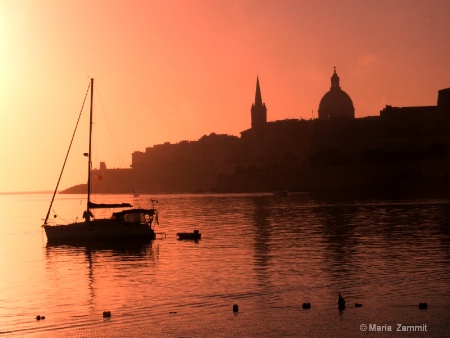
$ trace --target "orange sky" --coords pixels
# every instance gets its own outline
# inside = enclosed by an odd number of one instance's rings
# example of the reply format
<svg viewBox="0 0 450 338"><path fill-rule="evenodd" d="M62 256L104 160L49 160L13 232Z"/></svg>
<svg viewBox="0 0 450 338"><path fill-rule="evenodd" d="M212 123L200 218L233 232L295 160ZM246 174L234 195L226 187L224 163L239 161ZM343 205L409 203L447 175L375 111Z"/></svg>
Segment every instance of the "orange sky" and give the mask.
<svg viewBox="0 0 450 338"><path fill-rule="evenodd" d="M197 139L212 132L236 135L250 127L250 108L253 101L257 74L260 80L263 99L268 108L268 120L316 117L320 99L329 89L333 66L337 67L341 87L352 97L357 117L376 115L387 104L397 106L436 105L438 89L450 87L450 0L371 1L271 0L37 0L0 0L0 191L53 190L57 179L90 76L95 78L97 94L95 98L96 128L100 131L101 117L106 111L118 148L117 153L112 147L94 159L94 167L104 160L109 168L130 166L132 153L160 143ZM61 182L62 188L85 182L84 172L70 171ZM77 156L72 167L84 166L84 158Z"/></svg>

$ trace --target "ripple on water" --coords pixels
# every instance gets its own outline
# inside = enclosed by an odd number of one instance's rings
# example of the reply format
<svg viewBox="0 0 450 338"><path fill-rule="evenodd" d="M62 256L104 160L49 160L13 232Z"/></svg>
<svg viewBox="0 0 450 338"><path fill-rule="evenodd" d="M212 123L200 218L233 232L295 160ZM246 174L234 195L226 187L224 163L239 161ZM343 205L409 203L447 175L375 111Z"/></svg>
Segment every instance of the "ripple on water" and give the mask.
<svg viewBox="0 0 450 338"><path fill-rule="evenodd" d="M354 328L354 335L359 335L359 323L414 319L418 323L430 313L435 315L425 318L438 327L449 328L436 319L447 311L450 298L450 240L448 203L443 201L365 201L347 202L319 201L304 195L294 195L281 199L268 195L164 195L159 197L160 230L166 233L166 238L135 246L112 246L108 243L98 246L75 246L71 245L30 247L11 241L3 243L3 250L19 253L12 264L4 254L0 260L1 268L9 273L0 280L2 295L0 303L3 331L11 331L16 335L60 333L67 335L137 335L150 332L157 335L230 336L295 336L301 333L323 336L334 333L333 327ZM28 230L36 225L24 221L13 231L26 234L26 243L42 243L41 234ZM349 308L340 316L336 308L337 292L342 293L349 303L364 303L361 309ZM198 229L203 233L200 242L176 240L176 232ZM427 312L418 312L417 305L420 301L432 304ZM311 310L303 310L300 305L306 301L312 304ZM102 318L102 311L112 311L111 319ZM232 304L239 304L239 314L232 314ZM37 314L46 315L46 320L38 322L34 319ZM143 207L149 197L142 196Z"/></svg>

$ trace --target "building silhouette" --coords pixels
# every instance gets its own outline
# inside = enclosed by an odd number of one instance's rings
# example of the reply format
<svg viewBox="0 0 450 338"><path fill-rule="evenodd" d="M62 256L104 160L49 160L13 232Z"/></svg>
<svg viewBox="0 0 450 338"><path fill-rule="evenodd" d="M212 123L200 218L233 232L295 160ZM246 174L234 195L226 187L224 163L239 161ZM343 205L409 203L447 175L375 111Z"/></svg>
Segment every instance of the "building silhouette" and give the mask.
<svg viewBox="0 0 450 338"><path fill-rule="evenodd" d="M259 78L257 76L256 90L255 97L255 101L252 105L251 110L251 127L255 129L260 128L267 122L267 109L265 103L262 102L262 98L261 93L259 82Z"/></svg>
<svg viewBox="0 0 450 338"><path fill-rule="evenodd" d="M143 193L236 192L267 192L283 189L291 191L388 193L399 192L418 195L450 192L450 88L438 90L437 106L403 107L385 106L378 115L355 119L352 99L340 87L338 75L335 68L331 80L331 87L319 102L319 118L307 120L301 119L289 119L267 122L267 107L262 98L260 81L257 75L255 97L250 110L250 128L242 131L240 137L213 133L205 135L196 141L182 141L174 144L166 143L149 147L144 151L135 151L132 155L132 163L130 169L107 169L104 162L92 174L102 176L96 191L107 193L123 193L137 190ZM82 186L69 189L65 192L75 193L80 191Z"/></svg>
<svg viewBox="0 0 450 338"><path fill-rule="evenodd" d="M318 115L319 119L347 118L354 118L354 110L353 103L350 97L346 92L341 89L339 82L340 80L336 72L336 67L334 67L334 72L331 78L331 85L330 89L323 97L320 102L318 111Z"/></svg>

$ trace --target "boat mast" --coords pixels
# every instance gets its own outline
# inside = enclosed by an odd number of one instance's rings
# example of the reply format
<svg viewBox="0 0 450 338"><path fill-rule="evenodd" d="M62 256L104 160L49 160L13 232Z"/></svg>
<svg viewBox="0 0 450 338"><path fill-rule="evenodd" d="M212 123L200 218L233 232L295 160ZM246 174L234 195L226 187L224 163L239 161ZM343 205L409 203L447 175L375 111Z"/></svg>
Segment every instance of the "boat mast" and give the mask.
<svg viewBox="0 0 450 338"><path fill-rule="evenodd" d="M60 174L53 194L47 214L44 221L44 225L48 225L47 224L52 207L56 194L58 190L59 184L61 180L64 170L73 142L76 133L80 120L84 107L89 90L92 85L91 83L91 86L88 86L79 115L76 124L66 155Z"/></svg>
<svg viewBox="0 0 450 338"><path fill-rule="evenodd" d="M90 195L91 183L90 185L91 177L91 151L92 145L91 147L92 139L92 133L93 101L94 80L95 79L91 78L91 83L90 88L91 86L90 111L90 115L89 134L89 138L88 167L88 171L87 192L87 215L86 220L89 221L90 219Z"/></svg>

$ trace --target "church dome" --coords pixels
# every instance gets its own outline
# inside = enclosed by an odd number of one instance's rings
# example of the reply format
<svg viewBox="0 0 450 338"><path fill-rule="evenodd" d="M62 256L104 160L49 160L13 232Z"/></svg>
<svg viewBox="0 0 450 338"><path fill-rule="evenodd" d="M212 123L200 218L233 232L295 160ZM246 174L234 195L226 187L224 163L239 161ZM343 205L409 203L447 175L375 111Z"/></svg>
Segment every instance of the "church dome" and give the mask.
<svg viewBox="0 0 450 338"><path fill-rule="evenodd" d="M331 87L329 91L324 95L320 102L319 107L319 119L342 118L354 118L354 108L353 103L349 95L339 87L339 78L336 72L336 69L334 69L334 73L331 79Z"/></svg>

